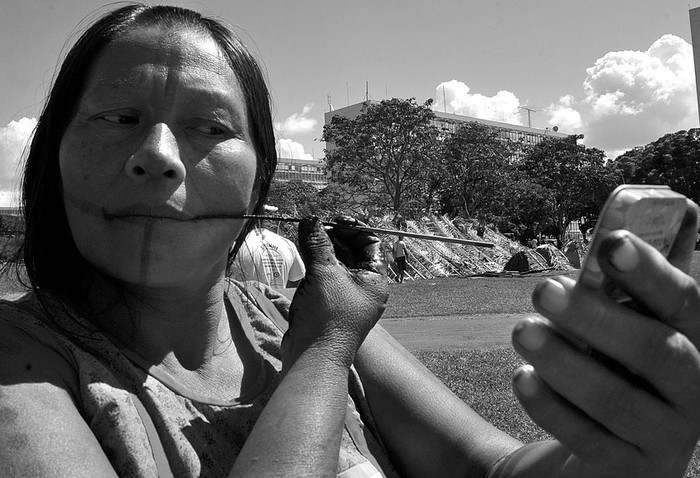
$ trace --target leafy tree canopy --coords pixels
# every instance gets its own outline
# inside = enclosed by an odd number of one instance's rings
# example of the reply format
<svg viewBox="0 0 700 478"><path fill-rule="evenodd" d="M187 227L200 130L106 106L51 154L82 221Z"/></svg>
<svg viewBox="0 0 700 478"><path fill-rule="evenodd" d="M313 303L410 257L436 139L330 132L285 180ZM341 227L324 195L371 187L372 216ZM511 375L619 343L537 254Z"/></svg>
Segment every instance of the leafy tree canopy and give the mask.
<svg viewBox="0 0 700 478"><path fill-rule="evenodd" d="M668 134L651 143L644 146L635 148L617 157L610 167L617 172L619 179L627 183L650 184L666 184L676 191L685 195L696 202L700 201L700 129L691 129Z"/></svg>
<svg viewBox="0 0 700 478"><path fill-rule="evenodd" d="M318 207L318 193L316 188L310 183L300 180L280 181L282 180L273 180L267 197L266 204L277 207L279 215L283 216L298 217L313 215Z"/></svg>
<svg viewBox="0 0 700 478"><path fill-rule="evenodd" d="M520 162L518 168L531 182L543 188L540 192L547 200L548 208L547 215L552 221L562 240L564 232L571 221L584 217L597 215L607 196L617 183L617 175L606 165L604 152L595 148L590 148L578 143L579 136L572 135L566 138L547 138L531 148L529 152Z"/></svg>
<svg viewBox="0 0 700 478"><path fill-rule="evenodd" d="M472 218L490 222L500 218L503 211L503 201L509 190L514 177L514 170L512 165L514 146L510 140L499 137L497 129L475 122L460 124L453 133L446 136L444 140L444 151L435 173L437 178L444 211L454 216L463 215L467 218Z"/></svg>
<svg viewBox="0 0 700 478"><path fill-rule="evenodd" d="M368 204L388 207L397 213L404 213L421 207L425 200L427 173L431 164L436 161L439 151L438 130L434 123L434 114L430 107L432 99L419 106L413 98L407 99L392 98L378 103L366 103L360 115L353 119L337 116L324 128L323 139L329 146L326 151L326 164L333 181L356 188L364 195Z"/></svg>

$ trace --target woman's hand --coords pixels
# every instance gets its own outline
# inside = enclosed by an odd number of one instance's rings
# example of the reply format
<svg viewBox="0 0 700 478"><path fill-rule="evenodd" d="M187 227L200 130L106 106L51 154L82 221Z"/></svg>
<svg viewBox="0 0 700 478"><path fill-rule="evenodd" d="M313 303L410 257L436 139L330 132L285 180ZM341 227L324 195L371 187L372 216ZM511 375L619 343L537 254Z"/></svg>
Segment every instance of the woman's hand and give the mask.
<svg viewBox="0 0 700 478"><path fill-rule="evenodd" d="M322 347L336 360L348 366L352 363L355 353L368 333L384 311L388 287L379 247L380 241L376 236L350 228L343 228L342 225L362 225L358 221L348 218L338 218L335 222L341 225L326 232L319 218L304 218L300 224L299 231L300 252L307 269L306 275L298 287L291 305L289 320L290 328L284 338L282 350L285 369L293 363L301 352L310 347Z"/></svg>
<svg viewBox="0 0 700 478"><path fill-rule="evenodd" d="M682 477L700 434L700 290L694 280L686 275L696 237L698 215L696 206L690 204L684 225L668 261L657 251L629 232L613 231L602 243L598 259L606 275L633 298L640 312L614 302L601 292L587 288L565 277L548 280L536 289L533 298L535 309L548 319L526 319L515 327L513 335L515 348L531 364L519 369L514 378L514 388L517 396L534 421L554 435L561 443L551 456L558 462L550 468L555 476L638 477ZM513 468L517 460L510 460Z"/></svg>
<svg viewBox="0 0 700 478"><path fill-rule="evenodd" d="M338 459L348 402L348 380L350 367L362 342L381 315L387 298L387 281L382 271L377 237L352 229L334 228L328 236L318 218L304 218L299 227L300 251L308 272L296 292L290 308L289 327L282 341L283 373L278 386L256 423L229 476L336 476L338 469ZM343 220L342 224L353 224L352 220Z"/></svg>

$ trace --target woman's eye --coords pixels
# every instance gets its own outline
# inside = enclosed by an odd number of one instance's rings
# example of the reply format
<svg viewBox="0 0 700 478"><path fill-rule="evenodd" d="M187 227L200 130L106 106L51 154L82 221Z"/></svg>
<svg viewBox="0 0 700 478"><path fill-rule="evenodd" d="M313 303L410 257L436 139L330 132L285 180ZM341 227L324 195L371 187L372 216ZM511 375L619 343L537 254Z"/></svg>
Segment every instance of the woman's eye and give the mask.
<svg viewBox="0 0 700 478"><path fill-rule="evenodd" d="M227 134L228 130L223 127L215 125L203 125L192 128L199 133L209 136L221 137Z"/></svg>
<svg viewBox="0 0 700 478"><path fill-rule="evenodd" d="M139 118L133 115L119 114L107 114L99 117L99 119L108 123L119 125L133 125L138 124Z"/></svg>

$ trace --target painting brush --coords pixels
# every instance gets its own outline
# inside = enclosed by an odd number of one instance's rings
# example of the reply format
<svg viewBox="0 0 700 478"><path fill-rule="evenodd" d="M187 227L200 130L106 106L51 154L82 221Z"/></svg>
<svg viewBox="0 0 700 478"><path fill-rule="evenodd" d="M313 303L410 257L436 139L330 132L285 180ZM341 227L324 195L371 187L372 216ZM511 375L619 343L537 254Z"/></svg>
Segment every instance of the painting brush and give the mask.
<svg viewBox="0 0 700 478"><path fill-rule="evenodd" d="M416 233L405 231L372 227L361 225L355 225L324 221L322 221L323 226L338 228L353 229L365 232L399 236L401 235L418 239L437 241L489 248L495 247L494 243L456 238L432 235ZM293 222L300 222L302 218L262 215L243 215L239 218L248 219L254 219L274 221Z"/></svg>

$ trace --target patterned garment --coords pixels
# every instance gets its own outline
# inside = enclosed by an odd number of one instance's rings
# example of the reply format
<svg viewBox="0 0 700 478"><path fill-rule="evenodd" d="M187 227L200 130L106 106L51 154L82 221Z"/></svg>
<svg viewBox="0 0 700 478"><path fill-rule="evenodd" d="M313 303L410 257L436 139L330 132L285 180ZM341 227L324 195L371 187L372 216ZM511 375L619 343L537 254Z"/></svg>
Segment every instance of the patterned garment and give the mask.
<svg viewBox="0 0 700 478"><path fill-rule="evenodd" d="M288 282L297 282L304 277L306 270L303 262L293 242L269 230L262 228L256 228L249 233L236 255L230 267L230 272L233 278L241 281L254 280L269 285L279 291L287 287Z"/></svg>
<svg viewBox="0 0 700 478"><path fill-rule="evenodd" d="M233 282L226 296L236 312L245 334L259 355L263 372L247 390L246 396L234 399L229 403L210 403L176 388L163 373L146 372L131 353L119 349L89 322L57 299L49 297L46 303L52 313L48 320L34 294L29 294L14 302L0 301L0 319L26 332L48 347L59 352L75 371L79 384L74 398L81 414L96 437L119 476L140 477L154 477L158 476L148 435L130 393L139 398L155 425L173 474L177 477L224 477L228 475L239 452L262 410L276 387L281 366L280 355L281 331L247 296L244 289L251 286ZM343 476L376 476L377 471L361 453L346 428L343 434L338 473ZM279 312L286 318L289 306L287 299L265 288L265 292ZM359 418L353 402L349 400L351 413L363 433L368 434Z"/></svg>

